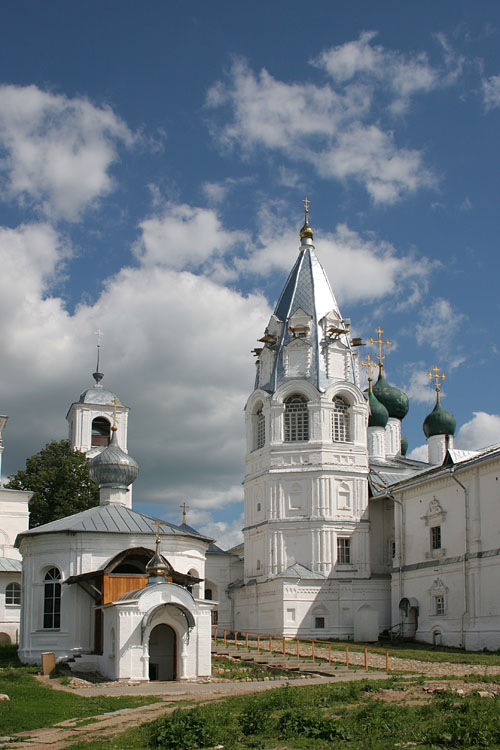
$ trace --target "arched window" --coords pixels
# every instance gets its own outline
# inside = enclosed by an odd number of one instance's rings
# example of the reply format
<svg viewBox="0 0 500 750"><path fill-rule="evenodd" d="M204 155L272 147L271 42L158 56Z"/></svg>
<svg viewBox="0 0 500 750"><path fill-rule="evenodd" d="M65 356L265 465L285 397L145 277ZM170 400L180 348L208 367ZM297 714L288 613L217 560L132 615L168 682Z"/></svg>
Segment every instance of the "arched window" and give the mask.
<svg viewBox="0 0 500 750"><path fill-rule="evenodd" d="M92 431L91 446L107 446L110 442L110 422L104 417L97 417L92 422Z"/></svg>
<svg viewBox="0 0 500 750"><path fill-rule="evenodd" d="M59 570L54 567L48 570L44 578L44 597L43 620L43 629L55 629L60 628L61 596L61 578Z"/></svg>
<svg viewBox="0 0 500 750"><path fill-rule="evenodd" d="M284 428L284 441L288 442L305 441L309 440L309 416L307 402L305 397L298 395L289 396L285 401Z"/></svg>
<svg viewBox="0 0 500 750"><path fill-rule="evenodd" d="M333 399L334 405L332 419L332 438L334 442L350 442L349 405L342 397L338 396Z"/></svg>
<svg viewBox="0 0 500 750"><path fill-rule="evenodd" d="M255 443L256 449L260 449L264 447L265 443L265 418L261 406L256 413L255 434L256 438Z"/></svg>
<svg viewBox="0 0 500 750"><path fill-rule="evenodd" d="M20 583L14 582L8 584L5 591L5 605L21 605L21 588Z"/></svg>

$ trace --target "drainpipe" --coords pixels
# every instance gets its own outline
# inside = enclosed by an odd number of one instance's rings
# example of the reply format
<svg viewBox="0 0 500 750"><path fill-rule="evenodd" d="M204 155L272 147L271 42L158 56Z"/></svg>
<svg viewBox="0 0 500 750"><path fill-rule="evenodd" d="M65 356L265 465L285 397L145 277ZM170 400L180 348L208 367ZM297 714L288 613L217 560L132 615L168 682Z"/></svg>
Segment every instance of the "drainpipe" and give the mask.
<svg viewBox="0 0 500 750"><path fill-rule="evenodd" d="M458 480L455 475L455 467L450 467L450 475L455 482L461 487L464 492L464 548L463 571L463 578L464 582L463 587L463 612L461 618L461 638L462 646L465 650L464 629L464 619L468 612L468 589L467 566L468 540L468 528L469 506L469 500L468 491L465 485Z"/></svg>
<svg viewBox="0 0 500 750"><path fill-rule="evenodd" d="M391 494L387 492L387 497L400 506L400 522L399 527L398 550L399 574L399 594L400 602L403 597L403 573L402 568L404 556L404 551L403 547L404 541L403 529L404 521L404 506L402 502L398 500ZM403 627L403 622L401 617L400 625L401 633L402 635Z"/></svg>

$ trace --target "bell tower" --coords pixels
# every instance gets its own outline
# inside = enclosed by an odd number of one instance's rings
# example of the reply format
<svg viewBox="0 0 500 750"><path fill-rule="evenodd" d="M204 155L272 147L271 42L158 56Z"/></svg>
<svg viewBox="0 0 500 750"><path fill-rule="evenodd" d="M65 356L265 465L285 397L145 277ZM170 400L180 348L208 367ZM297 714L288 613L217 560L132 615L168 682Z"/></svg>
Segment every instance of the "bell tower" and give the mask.
<svg viewBox="0 0 500 750"><path fill-rule="evenodd" d="M114 393L104 388L101 382L104 376L100 369L100 339L102 332L98 330L97 355L97 363L96 370L93 374L95 384L86 390L80 395L79 400L71 405L66 416L69 427L69 438L73 449L78 450L86 454L87 458L93 458L106 448L111 442L114 415L116 415L116 436L122 450L127 454L127 432L129 407L123 405Z"/></svg>

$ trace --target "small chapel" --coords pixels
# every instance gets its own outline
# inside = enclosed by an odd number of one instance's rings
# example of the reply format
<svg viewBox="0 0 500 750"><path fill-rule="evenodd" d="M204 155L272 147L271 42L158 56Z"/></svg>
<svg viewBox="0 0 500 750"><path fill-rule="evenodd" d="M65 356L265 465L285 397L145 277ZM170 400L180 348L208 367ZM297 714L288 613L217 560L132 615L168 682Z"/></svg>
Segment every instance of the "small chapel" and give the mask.
<svg viewBox="0 0 500 750"><path fill-rule="evenodd" d="M140 471L137 463L126 451L128 408L120 404L116 395L103 388L99 366L94 374L95 385L84 392L67 413L72 447L90 456L90 474L100 489L100 503L97 507L18 533L16 544L23 559L23 577L19 658L25 663L40 663L42 652L54 652L56 660L66 662L80 672L97 672L111 680L184 680L209 676L211 672L211 614L215 604L205 599L204 586L206 552L212 540L191 529L181 528L132 509L131 486Z"/></svg>

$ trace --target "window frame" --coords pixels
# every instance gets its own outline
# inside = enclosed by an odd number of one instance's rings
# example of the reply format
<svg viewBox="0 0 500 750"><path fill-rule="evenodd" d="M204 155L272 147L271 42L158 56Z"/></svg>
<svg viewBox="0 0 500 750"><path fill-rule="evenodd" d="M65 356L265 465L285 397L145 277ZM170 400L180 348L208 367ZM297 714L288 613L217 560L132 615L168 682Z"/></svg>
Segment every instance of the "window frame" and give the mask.
<svg viewBox="0 0 500 750"><path fill-rule="evenodd" d="M308 442L310 438L310 426L308 400L304 395L297 393L289 396L284 400L283 438L283 442L291 443L302 442Z"/></svg>
<svg viewBox="0 0 500 750"><path fill-rule="evenodd" d="M266 430L265 427L265 417L263 413L263 409L262 404L255 414L255 450L259 450L265 447Z"/></svg>
<svg viewBox="0 0 500 750"><path fill-rule="evenodd" d="M352 442L351 429L351 419L350 414L351 406L344 396L337 394L332 400L333 404L331 426L331 432L332 442L337 443L348 443Z"/></svg>
<svg viewBox="0 0 500 750"><path fill-rule="evenodd" d="M352 565L352 554L351 537L337 537L337 565Z"/></svg>
<svg viewBox="0 0 500 750"><path fill-rule="evenodd" d="M441 525L438 525L430 527L430 540L431 550L433 551L442 550L442 538Z"/></svg>
<svg viewBox="0 0 500 750"><path fill-rule="evenodd" d="M61 606L62 588L61 584L62 580L60 571L56 566L52 566L46 571L43 581L44 585L42 618L44 630L59 630L61 625Z"/></svg>
<svg viewBox="0 0 500 750"><path fill-rule="evenodd" d="M5 590L5 607L19 607L21 604L21 584L15 581L7 583Z"/></svg>

